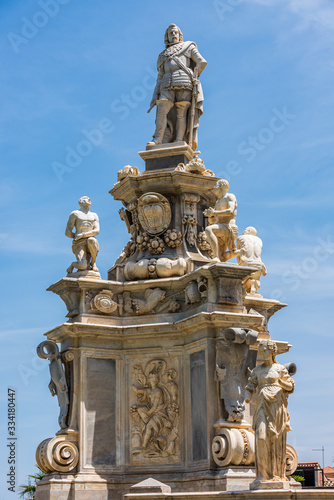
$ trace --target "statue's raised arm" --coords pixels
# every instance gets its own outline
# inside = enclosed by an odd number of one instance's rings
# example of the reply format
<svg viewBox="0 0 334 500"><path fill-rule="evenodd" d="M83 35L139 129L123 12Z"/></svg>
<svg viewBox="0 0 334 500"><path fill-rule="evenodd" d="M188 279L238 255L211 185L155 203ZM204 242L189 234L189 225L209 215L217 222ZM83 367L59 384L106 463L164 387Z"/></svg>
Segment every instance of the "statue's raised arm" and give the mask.
<svg viewBox="0 0 334 500"><path fill-rule="evenodd" d="M182 31L174 24L170 24L165 33L165 50L159 54L157 65L158 75L149 111L156 105L157 109L156 116L156 128L152 141L147 144L148 148L164 143L187 142L195 152L197 146L197 129L199 125L199 119L203 112L203 94L201 84L198 78L207 64L206 60L200 54L195 43L191 41L184 42Z"/></svg>

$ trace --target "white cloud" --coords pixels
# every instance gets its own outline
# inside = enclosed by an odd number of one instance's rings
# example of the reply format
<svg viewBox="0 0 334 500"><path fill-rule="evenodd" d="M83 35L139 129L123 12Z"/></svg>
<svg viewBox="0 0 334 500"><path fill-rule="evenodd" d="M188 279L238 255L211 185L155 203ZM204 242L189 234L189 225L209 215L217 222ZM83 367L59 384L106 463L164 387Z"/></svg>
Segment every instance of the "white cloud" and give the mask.
<svg viewBox="0 0 334 500"><path fill-rule="evenodd" d="M330 28L334 27L334 5L329 3L327 0L285 0L284 3L280 0L250 0L248 1L266 6L271 6L274 4L279 5L284 7L284 5L294 14L298 15L300 21L298 27L300 29L305 29L314 24L320 24Z"/></svg>

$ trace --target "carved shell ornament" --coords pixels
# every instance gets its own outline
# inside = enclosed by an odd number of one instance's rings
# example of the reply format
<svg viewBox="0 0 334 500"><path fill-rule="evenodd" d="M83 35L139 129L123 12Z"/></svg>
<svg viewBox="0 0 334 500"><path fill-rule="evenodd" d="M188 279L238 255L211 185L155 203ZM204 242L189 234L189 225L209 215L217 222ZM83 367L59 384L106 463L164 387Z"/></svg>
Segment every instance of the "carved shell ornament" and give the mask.
<svg viewBox="0 0 334 500"><path fill-rule="evenodd" d="M138 213L139 221L145 231L152 235L156 235L165 231L169 226L171 219L171 209L168 201L162 194L150 192L141 196L138 201Z"/></svg>
<svg viewBox="0 0 334 500"><path fill-rule="evenodd" d="M117 308L117 304L116 302L112 300L113 294L111 291L107 290L103 290L97 294L91 302L92 310L96 309L101 312L104 313L109 314L114 312Z"/></svg>

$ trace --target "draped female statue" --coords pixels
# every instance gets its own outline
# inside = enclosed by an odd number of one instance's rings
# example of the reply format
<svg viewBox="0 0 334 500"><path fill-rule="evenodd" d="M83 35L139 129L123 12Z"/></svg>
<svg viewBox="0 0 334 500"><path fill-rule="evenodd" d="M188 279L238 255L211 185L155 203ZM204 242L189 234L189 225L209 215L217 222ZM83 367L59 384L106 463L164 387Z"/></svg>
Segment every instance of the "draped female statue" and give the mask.
<svg viewBox="0 0 334 500"><path fill-rule="evenodd" d="M294 391L294 383L286 367L276 362L275 354L278 350L275 342L268 340L261 342L258 351L263 363L255 367L252 371L246 387L245 401L250 403L251 395L258 389L253 425L255 433L255 461L257 477L250 489L262 488L266 482L274 482L273 487L284 487L284 482L288 483L285 473L286 463L286 433L291 430L287 405L287 395ZM283 483L279 486L277 482ZM267 487L271 487L270 483Z"/></svg>

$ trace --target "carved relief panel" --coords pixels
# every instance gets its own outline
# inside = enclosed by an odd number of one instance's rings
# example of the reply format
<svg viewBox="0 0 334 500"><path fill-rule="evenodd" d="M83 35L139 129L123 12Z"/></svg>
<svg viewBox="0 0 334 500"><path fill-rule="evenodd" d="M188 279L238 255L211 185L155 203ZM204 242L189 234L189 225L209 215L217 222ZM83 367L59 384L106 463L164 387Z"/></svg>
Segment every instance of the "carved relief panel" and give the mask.
<svg viewBox="0 0 334 500"><path fill-rule="evenodd" d="M166 464L180 461L179 422L180 417L179 413L179 373L178 362L176 358L163 359L159 358L147 358L143 360L133 360L130 367L131 390L130 395L130 424L131 428L130 455L132 464Z"/></svg>

